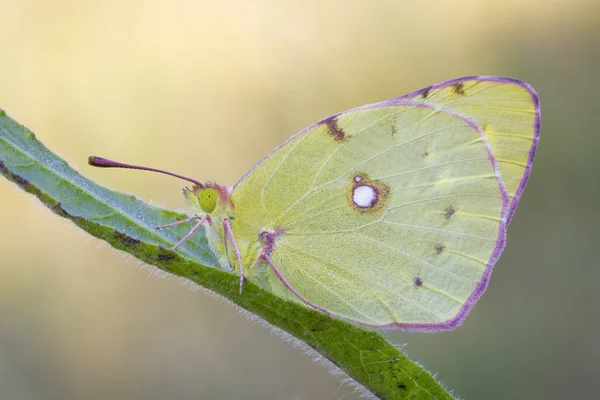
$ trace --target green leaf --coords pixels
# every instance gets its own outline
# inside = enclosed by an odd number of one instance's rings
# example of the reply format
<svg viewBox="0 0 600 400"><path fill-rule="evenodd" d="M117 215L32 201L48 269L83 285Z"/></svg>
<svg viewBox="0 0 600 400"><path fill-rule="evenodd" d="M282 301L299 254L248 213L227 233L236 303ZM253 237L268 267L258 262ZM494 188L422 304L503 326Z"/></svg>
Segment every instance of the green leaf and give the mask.
<svg viewBox="0 0 600 400"><path fill-rule="evenodd" d="M430 374L389 343L377 332L358 327L339 319L331 319L325 314L278 298L248 281L241 296L238 292L239 277L229 272L218 269L216 260L207 247L206 239L200 231L174 252L168 249L191 229L187 223L165 230L157 231L154 226L169 223L186 217L177 213L147 204L130 195L122 194L103 187L85 178L37 140L33 133L7 116L0 109L0 172L22 189L34 195L55 213L70 220L80 228L120 250L127 252L144 262L176 275L186 278L225 297L232 302L265 320L270 324L290 334L315 350L375 395L383 399L448 399L452 398Z"/></svg>

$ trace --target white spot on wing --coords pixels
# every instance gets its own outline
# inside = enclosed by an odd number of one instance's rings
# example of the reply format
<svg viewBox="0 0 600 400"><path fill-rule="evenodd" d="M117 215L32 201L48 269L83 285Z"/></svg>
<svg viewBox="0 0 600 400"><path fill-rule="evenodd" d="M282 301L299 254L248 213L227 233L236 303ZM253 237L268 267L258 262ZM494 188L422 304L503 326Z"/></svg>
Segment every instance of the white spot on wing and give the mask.
<svg viewBox="0 0 600 400"><path fill-rule="evenodd" d="M354 181L356 182L360 182L362 181L362 177L357 175L357 176L354 177Z"/></svg>
<svg viewBox="0 0 600 400"><path fill-rule="evenodd" d="M353 193L353 201L355 205L362 208L366 208L371 207L376 203L377 199L377 194L376 189L370 186L366 185L362 185L354 188Z"/></svg>

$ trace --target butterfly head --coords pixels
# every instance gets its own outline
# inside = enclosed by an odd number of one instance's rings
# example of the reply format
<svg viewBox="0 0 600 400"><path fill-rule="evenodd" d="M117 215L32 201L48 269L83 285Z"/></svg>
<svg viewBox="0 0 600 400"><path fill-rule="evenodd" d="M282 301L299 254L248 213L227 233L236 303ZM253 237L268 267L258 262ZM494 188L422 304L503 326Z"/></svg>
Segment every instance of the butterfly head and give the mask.
<svg viewBox="0 0 600 400"><path fill-rule="evenodd" d="M209 182L201 185L197 184L192 187L191 189L186 187L183 190L184 195L191 204L194 209L203 214L217 215L231 211L233 208L231 201L231 187L224 186Z"/></svg>

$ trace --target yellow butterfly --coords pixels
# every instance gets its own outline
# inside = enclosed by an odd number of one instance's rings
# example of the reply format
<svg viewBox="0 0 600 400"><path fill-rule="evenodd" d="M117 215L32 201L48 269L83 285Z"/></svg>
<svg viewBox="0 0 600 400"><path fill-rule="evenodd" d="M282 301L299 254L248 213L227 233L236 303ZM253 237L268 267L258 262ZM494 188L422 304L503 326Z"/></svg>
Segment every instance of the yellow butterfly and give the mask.
<svg viewBox="0 0 600 400"><path fill-rule="evenodd" d="M192 230L176 244L175 248L203 226L211 249L218 257L222 267L240 274L240 293L245 278L278 296L366 326L430 331L452 329L461 323L488 285L493 266L504 248L506 231L529 177L540 133L540 104L535 90L528 84L511 78L478 76L461 78L440 83L398 98L349 110L329 117L297 133L254 166L234 187L201 182L162 170L119 163L91 156L90 165L142 169L169 174L195 183L183 192L195 210L191 217L159 228L195 221Z"/></svg>

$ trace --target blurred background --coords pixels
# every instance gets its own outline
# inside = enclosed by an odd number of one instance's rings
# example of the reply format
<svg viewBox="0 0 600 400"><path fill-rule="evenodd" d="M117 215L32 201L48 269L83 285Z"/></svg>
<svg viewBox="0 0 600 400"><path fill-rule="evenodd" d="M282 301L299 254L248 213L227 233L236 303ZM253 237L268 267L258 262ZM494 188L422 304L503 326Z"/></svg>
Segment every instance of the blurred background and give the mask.
<svg viewBox="0 0 600 400"><path fill-rule="evenodd" d="M202 180L233 184L260 158L295 132L331 113L397 96L440 81L466 75L506 75L528 81L538 90L542 105L542 135L531 179L509 231L508 245L496 268L489 289L461 328L449 333L429 334L386 332L391 342L406 345L405 351L464 399L544 399L589 398L600 391L600 266L598 255L600 216L600 104L600 2L596 0L410 1L165 1L0 0L0 107L86 175L103 184L169 208L185 209L179 180L143 172L95 170L85 164L88 154L167 169ZM251 323L217 299L185 288L179 279L162 279L48 211L36 199L2 178L0 182L0 399L214 399L358 399L357 395L317 364L260 325Z"/></svg>

